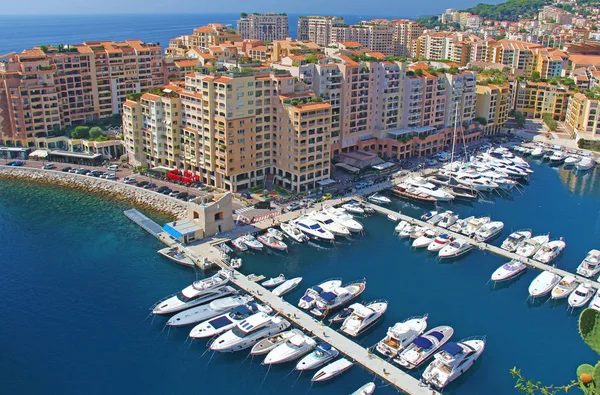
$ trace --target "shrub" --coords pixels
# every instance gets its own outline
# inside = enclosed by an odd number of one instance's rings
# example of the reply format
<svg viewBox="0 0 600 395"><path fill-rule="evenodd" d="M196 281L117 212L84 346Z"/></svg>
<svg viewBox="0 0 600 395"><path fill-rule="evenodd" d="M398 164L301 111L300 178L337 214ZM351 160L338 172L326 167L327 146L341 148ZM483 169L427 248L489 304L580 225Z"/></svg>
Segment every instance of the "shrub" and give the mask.
<svg viewBox="0 0 600 395"><path fill-rule="evenodd" d="M102 129L101 127L95 126L89 130L89 134L90 138L95 139L100 138L98 137L103 136Z"/></svg>
<svg viewBox="0 0 600 395"><path fill-rule="evenodd" d="M77 139L82 139L89 138L89 134L90 128L86 126L77 126L73 131L71 134L71 137Z"/></svg>

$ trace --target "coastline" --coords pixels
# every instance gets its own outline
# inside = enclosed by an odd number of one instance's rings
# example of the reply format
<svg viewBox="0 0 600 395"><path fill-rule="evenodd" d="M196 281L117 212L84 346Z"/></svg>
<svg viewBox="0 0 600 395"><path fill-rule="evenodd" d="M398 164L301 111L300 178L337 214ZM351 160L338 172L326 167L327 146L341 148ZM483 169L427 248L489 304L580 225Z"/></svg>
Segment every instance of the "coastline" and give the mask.
<svg viewBox="0 0 600 395"><path fill-rule="evenodd" d="M0 180L5 179L21 180L66 187L98 195L109 200L117 200L134 205L138 208L151 210L176 219L185 218L187 211L188 203L152 191L115 181L58 171L23 167L15 167L0 165Z"/></svg>

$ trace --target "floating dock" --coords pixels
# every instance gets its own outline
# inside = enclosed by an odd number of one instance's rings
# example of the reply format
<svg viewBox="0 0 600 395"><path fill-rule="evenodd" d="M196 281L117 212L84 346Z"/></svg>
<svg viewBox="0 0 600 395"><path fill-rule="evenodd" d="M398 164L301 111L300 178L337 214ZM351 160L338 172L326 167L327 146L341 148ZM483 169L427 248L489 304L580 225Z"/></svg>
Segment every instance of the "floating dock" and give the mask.
<svg viewBox="0 0 600 395"><path fill-rule="evenodd" d="M163 233L163 229L155 222L146 216L135 209L124 210L124 215L126 216L143 229L158 239L160 239L160 234Z"/></svg>

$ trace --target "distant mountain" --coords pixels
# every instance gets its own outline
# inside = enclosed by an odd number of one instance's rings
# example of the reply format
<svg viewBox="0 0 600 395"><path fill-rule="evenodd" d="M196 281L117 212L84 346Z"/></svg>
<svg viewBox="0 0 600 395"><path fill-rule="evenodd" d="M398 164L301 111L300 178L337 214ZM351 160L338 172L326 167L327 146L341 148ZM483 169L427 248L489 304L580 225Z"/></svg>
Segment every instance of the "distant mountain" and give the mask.
<svg viewBox="0 0 600 395"><path fill-rule="evenodd" d="M552 3L548 0L508 0L506 2L494 5L485 4L481 3L464 11L466 11L478 15L485 19L496 20L518 21L520 18L525 19L529 17L532 17L536 14L546 5Z"/></svg>

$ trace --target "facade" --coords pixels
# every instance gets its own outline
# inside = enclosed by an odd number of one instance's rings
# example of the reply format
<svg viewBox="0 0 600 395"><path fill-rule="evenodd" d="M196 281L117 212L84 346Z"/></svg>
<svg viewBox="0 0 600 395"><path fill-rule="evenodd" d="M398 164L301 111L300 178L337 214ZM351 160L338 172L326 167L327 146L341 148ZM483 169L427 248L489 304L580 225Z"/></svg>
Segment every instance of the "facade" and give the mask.
<svg viewBox="0 0 600 395"><path fill-rule="evenodd" d="M413 55L412 51L416 40L423 34L426 28L411 20L396 20L394 23L394 31L393 40L395 47L395 55L409 57Z"/></svg>
<svg viewBox="0 0 600 395"><path fill-rule="evenodd" d="M276 14L272 13L258 14L254 13L246 16L239 19L237 23L237 32L241 35L242 39L249 39L266 41L285 40L288 36L288 17L284 14Z"/></svg>
<svg viewBox="0 0 600 395"><path fill-rule="evenodd" d="M483 127L483 135L493 135L499 133L509 116L512 106L512 99L510 90L510 86L507 82L503 84L499 84L477 85L476 90L477 97L476 102L476 110L475 114L477 118L485 119L487 123Z"/></svg>
<svg viewBox="0 0 600 395"><path fill-rule="evenodd" d="M169 45L165 50L165 56L176 58L186 58L189 50L197 48L206 49L212 46L216 46L242 41L241 35L225 25L217 23L210 24L197 28L191 34L178 37L170 40Z"/></svg>
<svg viewBox="0 0 600 395"><path fill-rule="evenodd" d="M308 17L301 16L298 20L298 35L297 39L301 41L309 41L324 47L329 45L331 42L331 31L333 27L345 26L346 25L343 17L329 16L306 16Z"/></svg>
<svg viewBox="0 0 600 395"><path fill-rule="evenodd" d="M37 47L18 54L9 54L0 60L0 143L21 146L33 146L35 137L43 137L53 130L89 122L121 112L127 94L142 92L165 84L166 74L163 64L160 46L131 40L123 42L88 42L78 45L51 47Z"/></svg>
<svg viewBox="0 0 600 395"><path fill-rule="evenodd" d="M599 100L586 97L586 95L582 93L576 93L569 98L565 122L566 126L570 131L589 138L593 138L600 134L599 104Z"/></svg>
<svg viewBox="0 0 600 395"><path fill-rule="evenodd" d="M528 43L523 41L509 40L501 40L496 42L488 40L487 61L494 63L501 64L512 69L515 75L528 75L535 70L536 63L536 54L534 49L543 47L538 44Z"/></svg>
<svg viewBox="0 0 600 395"><path fill-rule="evenodd" d="M521 112L525 117L530 118L541 119L543 114L547 113L551 114L554 120L560 121L564 121L566 116L569 97L575 93L567 87L560 85L553 85L546 82L523 81L518 83L515 106L515 110Z"/></svg>

